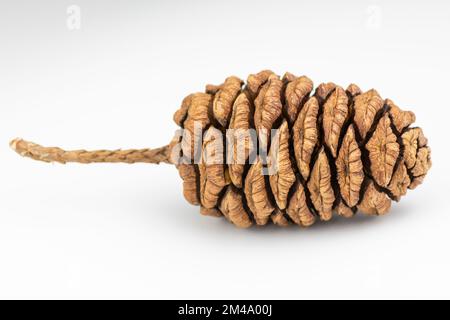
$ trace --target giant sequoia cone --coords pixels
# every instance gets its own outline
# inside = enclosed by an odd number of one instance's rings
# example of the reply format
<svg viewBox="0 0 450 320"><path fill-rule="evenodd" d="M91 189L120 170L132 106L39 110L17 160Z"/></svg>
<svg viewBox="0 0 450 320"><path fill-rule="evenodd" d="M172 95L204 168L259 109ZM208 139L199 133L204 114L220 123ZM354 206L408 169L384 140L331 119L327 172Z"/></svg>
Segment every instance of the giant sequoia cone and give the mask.
<svg viewBox="0 0 450 320"><path fill-rule="evenodd" d="M389 99L383 100L375 89L363 93L354 83L345 89L333 83L320 84L313 93L313 82L305 76L297 77L287 72L282 78L266 70L248 77L246 85L237 77L229 77L220 85L207 85L204 93L195 93L187 96L174 116L174 121L185 130L167 146L156 149L104 151L67 151L57 148L47 148L19 139L14 140L10 145L21 155L44 161L92 163L97 162L155 163L164 162L175 164L183 181L184 196L189 203L201 206L200 212L205 215L223 216L238 227L248 227L255 223L262 226L271 221L281 227L292 223L309 227L318 219L326 221L332 218L333 212L349 218L359 210L365 214L382 215L388 212L392 200L398 201L408 189L413 189L422 182L431 165L430 150L421 128L409 126L415 121L415 115L409 111L403 111ZM258 133L257 140L245 133L252 129ZM260 152L266 146L269 152Z"/></svg>

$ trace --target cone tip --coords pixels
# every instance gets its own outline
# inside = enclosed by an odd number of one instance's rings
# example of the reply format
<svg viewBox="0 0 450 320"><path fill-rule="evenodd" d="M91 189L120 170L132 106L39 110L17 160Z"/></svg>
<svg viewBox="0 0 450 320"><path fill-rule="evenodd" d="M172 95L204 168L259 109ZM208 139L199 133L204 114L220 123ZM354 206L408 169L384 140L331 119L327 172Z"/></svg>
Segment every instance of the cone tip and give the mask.
<svg viewBox="0 0 450 320"><path fill-rule="evenodd" d="M12 140L9 144L12 150L13 149L15 151L17 151L17 146L20 141L22 141L22 139L18 138L16 138Z"/></svg>

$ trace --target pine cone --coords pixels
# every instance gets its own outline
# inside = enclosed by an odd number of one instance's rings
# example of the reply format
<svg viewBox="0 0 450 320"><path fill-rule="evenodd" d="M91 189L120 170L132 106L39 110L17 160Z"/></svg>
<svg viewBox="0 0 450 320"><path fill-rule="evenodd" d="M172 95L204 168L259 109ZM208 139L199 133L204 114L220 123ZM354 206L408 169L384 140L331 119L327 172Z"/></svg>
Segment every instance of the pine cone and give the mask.
<svg viewBox="0 0 450 320"><path fill-rule="evenodd" d="M349 218L359 210L368 215L382 215L388 212L392 200L398 201L408 190L420 185L431 166L430 151L421 128L409 126L416 120L411 111L403 111L389 99L383 100L374 89L364 93L353 83L345 90L333 83L320 84L312 94L313 82L305 76L297 77L287 72L281 79L269 69L248 77L246 85L237 77L228 77L222 85L207 85L204 93L197 93L187 96L174 116L174 121L185 130L167 146L154 149L102 150L87 151L81 150L67 151L57 147L46 147L21 139L12 140L11 147L20 155L40 161L66 163L175 163L183 182L184 196L189 203L201 206L201 214L218 217L224 216L238 227L246 228L253 224L264 225L271 222L282 227L293 223L306 227L318 220L329 221L334 213Z"/></svg>
<svg viewBox="0 0 450 320"><path fill-rule="evenodd" d="M327 221L331 219L334 212L345 217L351 217L359 210L368 215L382 215L388 212L392 200L397 201L405 194L408 188L413 189L422 182L431 165L430 149L421 129L409 127L415 120L415 115L409 111L403 111L389 99L383 100L374 89L364 93L353 83L346 89L332 83L320 84L313 93L313 82L305 76L297 77L287 72L281 79L269 69L248 77L246 85L237 77L228 77L222 85L207 85L204 93L191 94L184 99L180 108L174 115L174 121L185 130L182 136L174 140L169 147L172 153L182 157L175 163L183 180L184 195L187 201L194 205L200 205L202 215L223 216L238 227L249 227L254 223L264 225L270 222L282 226L294 223L305 227L313 224L317 219ZM231 143L231 149L225 146L220 150L211 147L218 138ZM255 129L258 134L257 141L244 134L248 129ZM262 146L267 146L269 151L266 157L258 153ZM277 170L266 175L264 170L269 170L274 164ZM193 147L200 142L199 152ZM251 156L256 154L255 161L250 161ZM230 136L227 129L234 130ZM238 150L239 141L243 149ZM272 134L271 129L278 129Z"/></svg>

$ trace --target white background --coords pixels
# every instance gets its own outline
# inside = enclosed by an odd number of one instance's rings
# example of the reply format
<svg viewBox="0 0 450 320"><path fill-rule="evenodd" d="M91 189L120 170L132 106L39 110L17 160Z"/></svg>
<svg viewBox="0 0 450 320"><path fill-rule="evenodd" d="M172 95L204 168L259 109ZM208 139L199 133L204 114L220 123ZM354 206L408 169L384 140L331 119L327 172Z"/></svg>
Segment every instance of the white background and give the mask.
<svg viewBox="0 0 450 320"><path fill-rule="evenodd" d="M450 298L450 199L448 195L449 177L449 63L450 2L446 1L195 1L2 1L0 5L0 298L288 298ZM155 147L167 144L176 129L171 117L185 95L203 89L206 83L218 83L231 74L243 77L268 67L280 74L289 71L297 75L306 74L317 83L333 81L344 86L354 81L364 89L376 88L382 96L391 98L402 108L414 111L432 149L433 167L423 184L394 205L389 215L381 218L356 217L350 220L335 218L331 223L320 223L309 229L267 227L240 231L223 220L200 216L197 208L185 203L177 171L169 165L50 165L19 158L8 147L8 140L18 136L47 145L58 145L68 148L100 148ZM81 8L81 30L71 30L67 25L67 8L73 3Z"/></svg>

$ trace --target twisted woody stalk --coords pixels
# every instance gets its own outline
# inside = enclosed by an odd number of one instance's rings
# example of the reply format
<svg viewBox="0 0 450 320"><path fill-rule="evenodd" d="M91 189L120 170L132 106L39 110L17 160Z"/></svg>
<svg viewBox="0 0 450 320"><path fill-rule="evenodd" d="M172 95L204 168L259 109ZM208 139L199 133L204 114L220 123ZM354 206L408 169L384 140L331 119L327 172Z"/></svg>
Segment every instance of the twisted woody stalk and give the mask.
<svg viewBox="0 0 450 320"><path fill-rule="evenodd" d="M246 85L237 77L229 77L220 85L207 85L204 93L195 93L187 96L174 116L174 121L185 130L183 135L162 148L134 150L65 151L59 148L47 148L19 139L12 141L10 146L21 155L45 162L114 163L172 163L176 166L183 181L184 196L189 203L200 206L203 215L223 216L239 227L248 227L253 224L264 225L270 221L282 227L292 223L309 227L318 219L326 221L331 219L334 212L345 217L352 217L358 210L371 215L382 215L388 212L392 200L397 201L410 189L420 185L431 166L430 151L421 128L409 126L416 120L411 111L403 111L389 99L383 100L375 89L363 93L354 83L345 89L332 83L320 84L313 93L313 82L305 76L297 77L288 72L281 78L268 69L248 77ZM224 147L220 153L213 146L218 136L224 138L227 129L233 129L231 136L225 137L232 142L230 150ZM259 155L254 162L249 160L257 148L257 144L269 146L268 164ZM195 143L202 141L199 164L192 161L196 156ZM243 133L250 129L259 131L258 142ZM263 169L275 163L277 170L270 175L263 175ZM215 157L232 161L205 161ZM176 162L172 157L173 153L182 156ZM278 129L272 137L270 129ZM195 129L196 125L200 125L200 134Z"/></svg>

